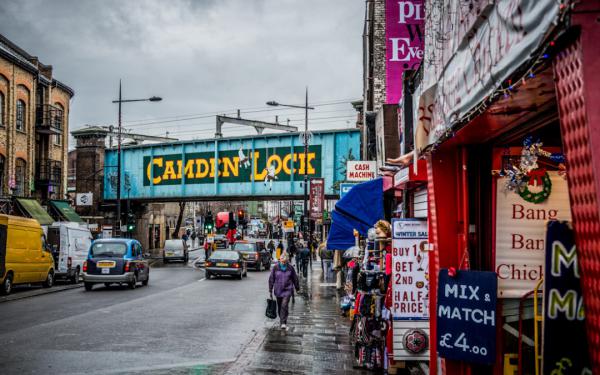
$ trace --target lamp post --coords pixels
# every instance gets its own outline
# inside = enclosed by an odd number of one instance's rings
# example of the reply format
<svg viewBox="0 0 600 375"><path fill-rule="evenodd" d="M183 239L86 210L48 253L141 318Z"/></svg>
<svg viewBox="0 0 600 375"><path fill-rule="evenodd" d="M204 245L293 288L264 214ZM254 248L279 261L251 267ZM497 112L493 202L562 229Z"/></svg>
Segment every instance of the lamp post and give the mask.
<svg viewBox="0 0 600 375"><path fill-rule="evenodd" d="M305 110L305 129L303 138L304 152L304 174L303 179L304 183L303 208L303 219L301 224L301 228L303 233L304 240L307 241L307 229L305 223L308 219L307 212L308 190L308 178L307 174L308 166L308 110L310 109L314 110L314 107L310 107L308 104L308 86L305 93L305 106L283 104L276 101L270 101L265 104L272 106L281 106L295 108L301 108Z"/></svg>
<svg viewBox="0 0 600 375"><path fill-rule="evenodd" d="M122 103L147 101L154 102L162 101L162 97L153 96L149 98L141 99L123 99L122 96L121 80L119 80L119 96L118 100L113 100L112 103L118 103L118 116L117 157L117 192L116 196L117 202L117 222L119 229L119 235L121 232L121 167L121 151L122 129ZM113 224L113 236L117 235L116 234L116 229Z"/></svg>

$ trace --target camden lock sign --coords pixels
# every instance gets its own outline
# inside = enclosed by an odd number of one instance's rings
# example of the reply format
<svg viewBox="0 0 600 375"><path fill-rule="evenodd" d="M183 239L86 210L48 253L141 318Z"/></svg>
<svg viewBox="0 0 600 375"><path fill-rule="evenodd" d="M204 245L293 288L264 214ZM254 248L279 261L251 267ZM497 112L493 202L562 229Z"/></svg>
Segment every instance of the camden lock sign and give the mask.
<svg viewBox="0 0 600 375"><path fill-rule="evenodd" d="M321 177L321 145L314 145L309 147L306 160L302 146L292 148L288 147L264 148L251 150L241 150L219 151L217 161L214 152L204 152L148 156L144 156L143 160L144 176L143 182L144 186L150 186L190 184L207 184L215 182L215 174L220 183L239 183L257 181L273 182L278 181L288 181L302 178L305 172L312 177Z"/></svg>

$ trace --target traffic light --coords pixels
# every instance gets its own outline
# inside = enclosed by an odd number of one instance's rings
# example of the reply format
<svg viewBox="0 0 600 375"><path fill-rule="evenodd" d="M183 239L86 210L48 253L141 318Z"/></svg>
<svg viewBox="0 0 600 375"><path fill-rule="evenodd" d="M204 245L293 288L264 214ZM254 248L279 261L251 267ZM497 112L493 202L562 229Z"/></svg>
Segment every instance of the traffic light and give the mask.
<svg viewBox="0 0 600 375"><path fill-rule="evenodd" d="M127 232L133 232L135 229L135 222L136 220L135 215L134 215L131 213L130 212L127 216Z"/></svg>
<svg viewBox="0 0 600 375"><path fill-rule="evenodd" d="M204 219L204 228L205 232L209 233L213 231L212 230L214 226L214 220L211 212L209 211L206 215Z"/></svg>
<svg viewBox="0 0 600 375"><path fill-rule="evenodd" d="M240 209L238 211L238 222L241 226L242 225L245 223L245 215L244 210Z"/></svg>

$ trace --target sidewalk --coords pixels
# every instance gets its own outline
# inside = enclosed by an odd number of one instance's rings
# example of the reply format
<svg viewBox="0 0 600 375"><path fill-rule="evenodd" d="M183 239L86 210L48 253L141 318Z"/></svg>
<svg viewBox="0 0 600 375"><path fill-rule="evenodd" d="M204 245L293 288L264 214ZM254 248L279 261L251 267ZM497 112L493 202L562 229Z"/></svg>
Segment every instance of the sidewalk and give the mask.
<svg viewBox="0 0 600 375"><path fill-rule="evenodd" d="M273 327L258 333L242 352L236 361L226 368L225 374L373 374L369 372L353 368L353 349L349 342L350 320L341 316L338 305L338 296L334 283L323 283L320 262L313 262L313 272L309 272L309 281L301 279L301 294L296 296L295 304L290 303L290 315L288 319L288 331L279 330L278 319L273 320Z"/></svg>

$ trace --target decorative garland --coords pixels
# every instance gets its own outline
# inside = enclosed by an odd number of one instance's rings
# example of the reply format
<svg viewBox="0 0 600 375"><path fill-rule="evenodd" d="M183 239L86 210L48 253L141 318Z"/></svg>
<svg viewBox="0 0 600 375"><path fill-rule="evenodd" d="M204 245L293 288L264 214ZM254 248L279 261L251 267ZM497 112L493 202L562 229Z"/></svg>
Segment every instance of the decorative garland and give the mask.
<svg viewBox="0 0 600 375"><path fill-rule="evenodd" d="M525 185L518 193L524 200L531 203L538 204L546 200L550 196L552 185L549 175L544 169L539 169L535 171L543 171L543 174L541 178L543 188L540 192L534 193L529 190L528 185L531 185L531 183ZM528 183L536 178L532 176L524 178Z"/></svg>

